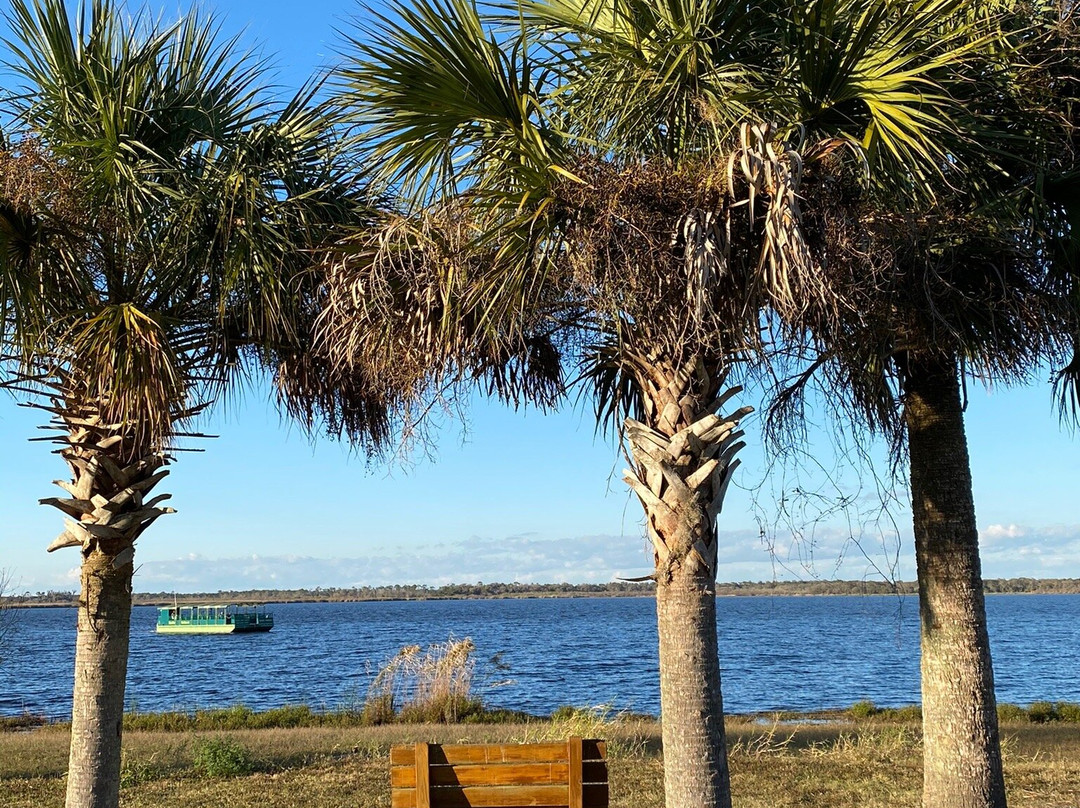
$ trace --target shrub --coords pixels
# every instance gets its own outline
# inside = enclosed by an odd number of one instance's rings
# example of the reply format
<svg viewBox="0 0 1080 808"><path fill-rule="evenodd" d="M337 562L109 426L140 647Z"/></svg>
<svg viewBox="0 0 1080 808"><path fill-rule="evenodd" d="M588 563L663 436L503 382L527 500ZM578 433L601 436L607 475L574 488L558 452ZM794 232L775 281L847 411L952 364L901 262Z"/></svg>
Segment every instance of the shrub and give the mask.
<svg viewBox="0 0 1080 808"><path fill-rule="evenodd" d="M1080 723L1080 704L1068 702L1057 702L1055 706L1058 717L1062 722L1076 723Z"/></svg>
<svg viewBox="0 0 1080 808"><path fill-rule="evenodd" d="M1058 720L1058 716L1052 703L1044 701L1032 702L1028 710L1028 716L1031 721L1035 723L1046 723L1051 721Z"/></svg>
<svg viewBox="0 0 1080 808"><path fill-rule="evenodd" d="M852 705L848 711L853 718L861 720L869 718L878 714L879 710L873 702L868 700L862 700Z"/></svg>
<svg viewBox="0 0 1080 808"><path fill-rule="evenodd" d="M323 723L323 716L315 714L308 705L288 705L252 714L245 726L253 728L290 728L308 726L317 726Z"/></svg>
<svg viewBox="0 0 1080 808"><path fill-rule="evenodd" d="M368 696L364 703L361 715L361 722L365 725L372 726L393 723L396 718L393 693L375 693Z"/></svg>
<svg viewBox="0 0 1080 808"><path fill-rule="evenodd" d="M45 726L48 722L47 718L43 715L24 711L22 714L14 716L0 716L0 731L7 731L22 730L40 726Z"/></svg>
<svg viewBox="0 0 1080 808"><path fill-rule="evenodd" d="M999 703L997 706L997 711L999 722L1018 722L1028 720L1028 714L1025 709L1017 705L1009 703Z"/></svg>
<svg viewBox="0 0 1080 808"><path fill-rule="evenodd" d="M193 743L193 768L200 775L206 777L232 777L250 773L254 768L253 762L249 753L245 747L236 741L228 738L200 738Z"/></svg>
<svg viewBox="0 0 1080 808"><path fill-rule="evenodd" d="M907 705L899 708L888 708L878 711L890 720L900 722L920 722L922 718L921 706L917 705Z"/></svg>

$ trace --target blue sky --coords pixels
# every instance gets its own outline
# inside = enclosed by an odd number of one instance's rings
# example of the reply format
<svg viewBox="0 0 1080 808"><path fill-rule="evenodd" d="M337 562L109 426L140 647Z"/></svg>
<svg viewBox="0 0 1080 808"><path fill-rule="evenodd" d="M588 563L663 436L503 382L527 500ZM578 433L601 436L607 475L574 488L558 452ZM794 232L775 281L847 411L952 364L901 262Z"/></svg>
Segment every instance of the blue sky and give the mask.
<svg viewBox="0 0 1080 808"><path fill-rule="evenodd" d="M190 591L256 587L301 587L468 581L601 581L647 573L651 565L640 526L640 509L620 480L623 463L612 443L594 436L591 414L568 408L557 414L517 413L477 398L468 408L467 425L448 418L431 457L415 457L408 464L372 465L331 441L312 442L279 418L264 387L259 386L214 412L204 428L220 438L201 442L204 453L182 454L161 489L171 491L178 514L161 519L139 542L135 586L138 591ZM1052 413L1050 387L1042 382L1028 389L984 391L972 385L968 425L985 572L989 576L1080 577L1080 445ZM827 519L799 538L777 523L777 501L796 484L790 473L767 475L756 420L747 420L749 446L720 524L722 580L827 577L879 577L882 570L909 580L915 576L904 491L890 521L875 519L874 489L851 470L840 475L843 493L855 495L853 511ZM60 491L49 482L65 473L62 463L41 443L30 443L44 414L0 398L0 514L0 568L7 568L18 590L76 589L78 554L70 549L47 555L43 549L62 527L58 513L35 503ZM301 5L273 0L232 0L219 5L226 34L245 29L248 44L274 58L282 85L298 86L312 70L333 60L337 29L365 11L347 0L309 0ZM823 433L813 434L809 453L828 468L834 455ZM834 494L820 473L799 480L802 487ZM154 4L167 18L178 13L177 3ZM878 446L875 457L884 470L888 460ZM762 537L759 522L776 526Z"/></svg>

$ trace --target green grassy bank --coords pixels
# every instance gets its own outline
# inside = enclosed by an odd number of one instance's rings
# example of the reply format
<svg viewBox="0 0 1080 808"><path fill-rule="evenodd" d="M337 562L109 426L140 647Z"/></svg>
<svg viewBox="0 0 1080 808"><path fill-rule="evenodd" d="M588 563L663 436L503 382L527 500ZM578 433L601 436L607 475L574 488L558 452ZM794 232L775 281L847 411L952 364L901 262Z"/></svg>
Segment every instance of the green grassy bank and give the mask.
<svg viewBox="0 0 1080 808"><path fill-rule="evenodd" d="M123 802L124 808L197 807L263 808L267 805L372 808L389 807L389 745L423 740L445 742L516 742L545 740L573 733L604 737L610 741L611 804L620 808L658 808L663 804L659 728L655 721L634 718L606 721L602 716L565 711L560 718L522 723L436 725L422 724L298 726L283 728L171 731L130 728L124 735ZM853 720L805 723L736 718L729 720L729 742L735 802L743 808L774 808L778 806L880 808L918 805L921 780L918 722L880 713ZM1080 724L1060 720L1037 724L1027 717L1002 724L1010 805L1044 808L1076 808L1080 803ZM46 808L63 806L68 733L62 725L0 733L0 804L12 808Z"/></svg>

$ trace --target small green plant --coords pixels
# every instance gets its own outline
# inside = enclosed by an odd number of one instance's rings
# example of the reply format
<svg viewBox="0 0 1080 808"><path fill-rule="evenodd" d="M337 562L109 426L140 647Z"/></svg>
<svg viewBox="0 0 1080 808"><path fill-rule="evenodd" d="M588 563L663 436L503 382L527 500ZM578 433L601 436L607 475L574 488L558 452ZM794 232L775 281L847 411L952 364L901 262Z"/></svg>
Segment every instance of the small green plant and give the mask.
<svg viewBox="0 0 1080 808"><path fill-rule="evenodd" d="M193 743L193 768L199 775L210 778L239 776L250 773L254 770L254 765L248 750L237 741L227 738L200 738Z"/></svg>
<svg viewBox="0 0 1080 808"><path fill-rule="evenodd" d="M863 700L853 704L848 710L851 716L858 720L862 720L870 718L878 714L879 710L873 702L868 700Z"/></svg>
<svg viewBox="0 0 1080 808"><path fill-rule="evenodd" d="M1054 704L1044 701L1038 701L1032 703L1028 709L1028 716L1030 720L1035 723L1046 723L1057 720L1059 717L1055 709Z"/></svg>
<svg viewBox="0 0 1080 808"><path fill-rule="evenodd" d="M122 789L130 788L159 778L159 772L155 754L148 759L133 759L125 749L121 757L120 785Z"/></svg>

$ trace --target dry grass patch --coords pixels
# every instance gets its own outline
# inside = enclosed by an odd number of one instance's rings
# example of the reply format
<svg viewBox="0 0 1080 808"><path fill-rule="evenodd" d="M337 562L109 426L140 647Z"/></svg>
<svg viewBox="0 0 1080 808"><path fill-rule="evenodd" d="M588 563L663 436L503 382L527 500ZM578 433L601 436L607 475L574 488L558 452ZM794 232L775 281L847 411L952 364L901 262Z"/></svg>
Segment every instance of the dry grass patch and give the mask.
<svg viewBox="0 0 1080 808"><path fill-rule="evenodd" d="M337 808L389 808L389 746L418 741L495 743L539 740L557 732L588 728L609 741L612 808L660 808L663 804L663 772L657 723L639 720L603 720L594 712L564 714L561 720L513 725L402 725L246 730L217 733L131 732L125 734L125 769L129 774L122 800L123 808L263 808L267 806ZM917 724L851 723L815 724L760 723L736 718L729 721L733 791L738 808L917 808L921 802L921 746ZM1005 726L1006 772L1010 803L1013 808L1076 808L1080 803L1080 725L1059 723L1039 725L1028 723ZM0 734L0 804L8 808L62 808L68 736L65 730L46 728L27 732ZM191 766L195 739L218 737L239 744L249 753L256 772L238 777L200 777Z"/></svg>

